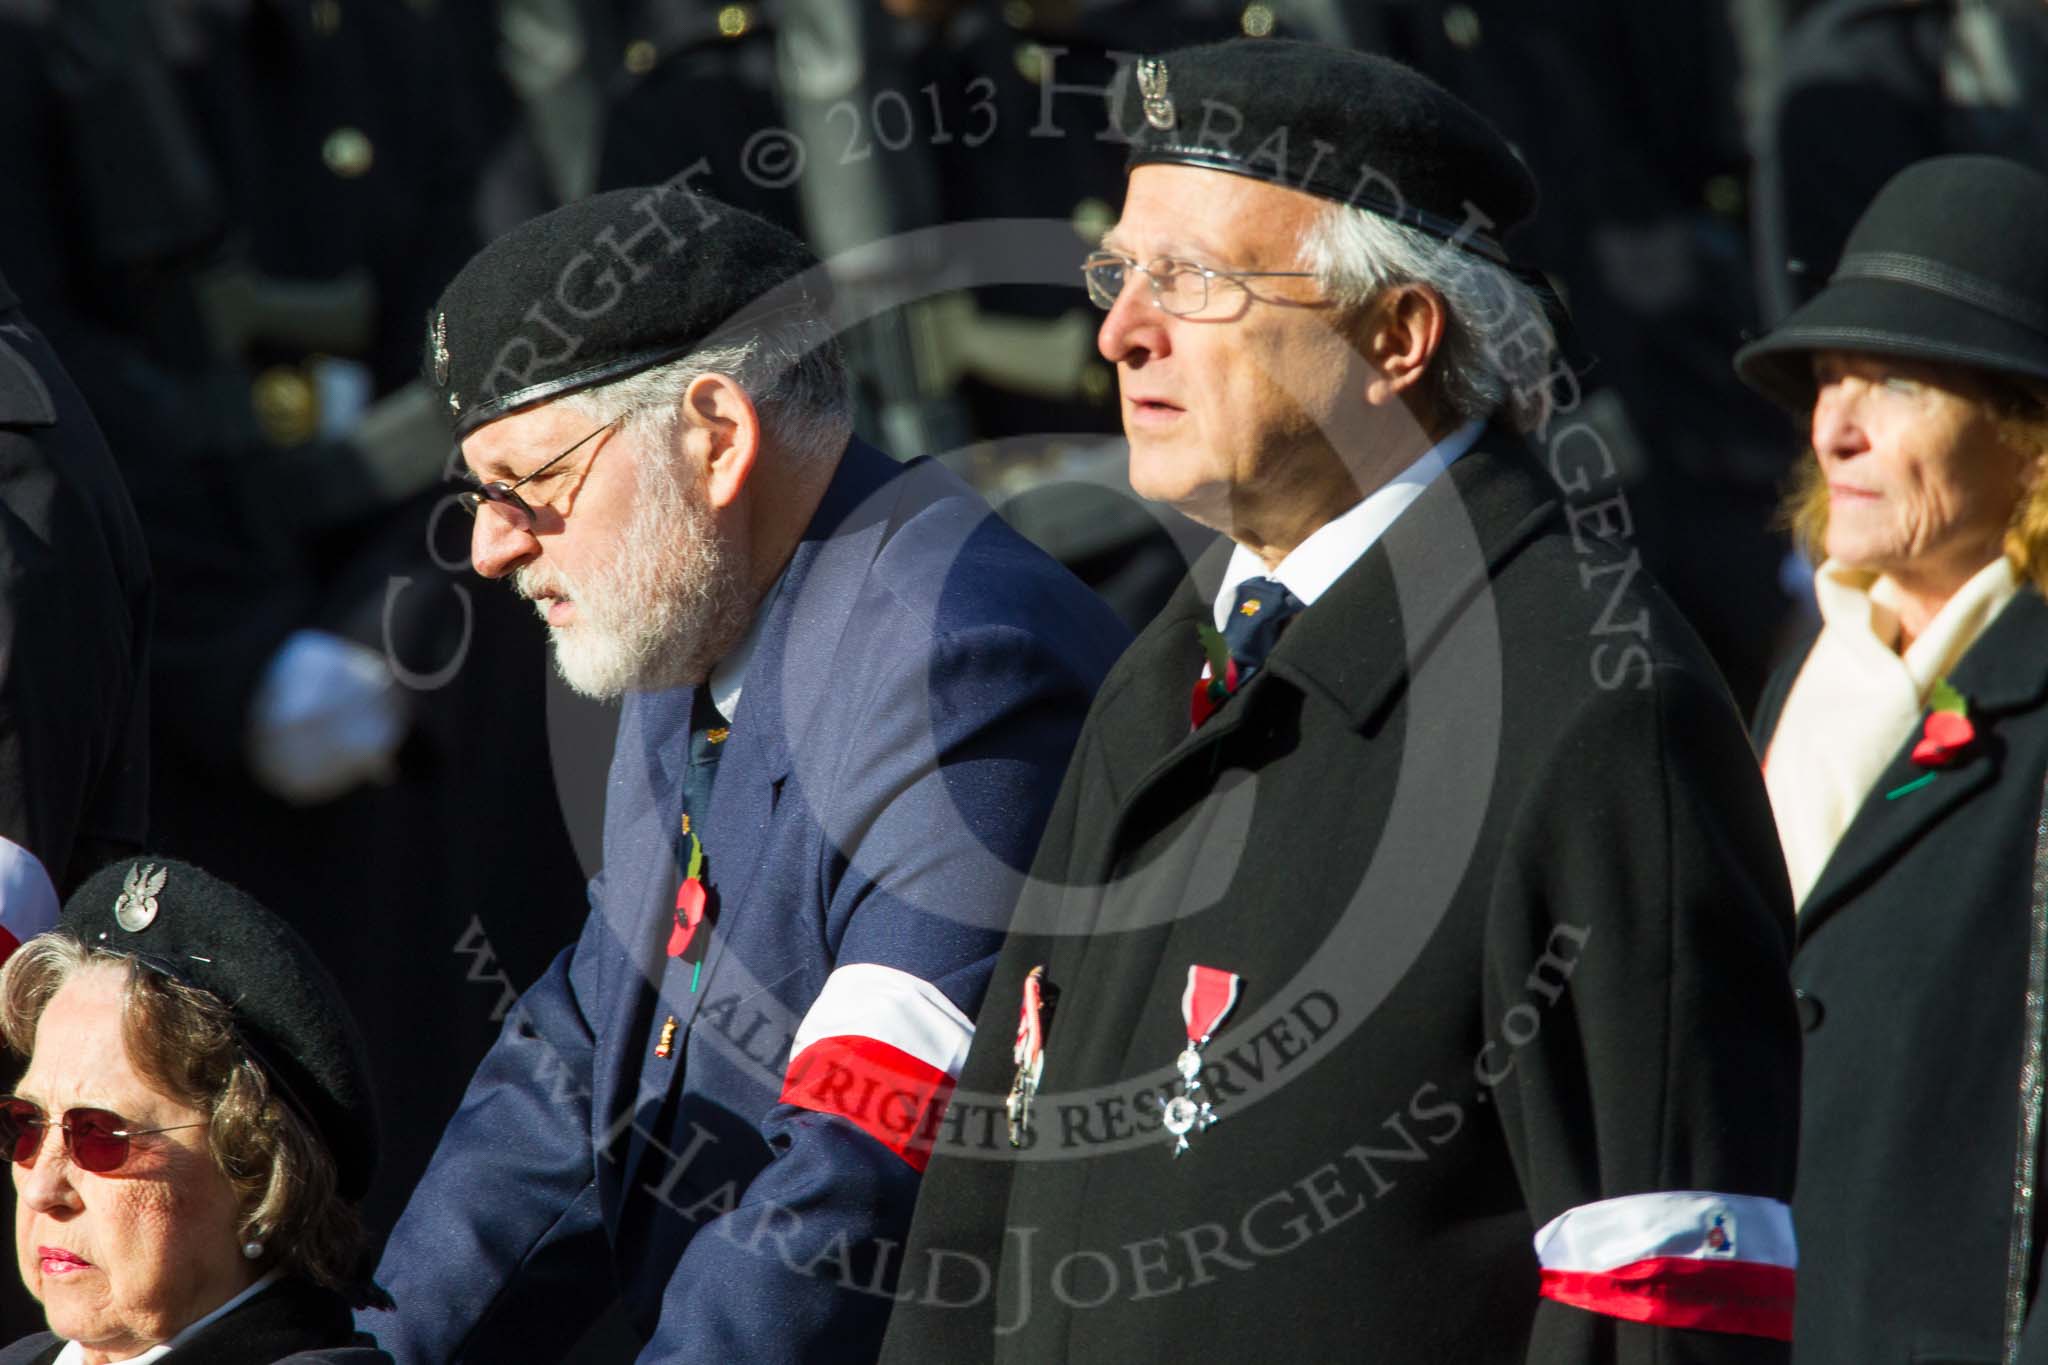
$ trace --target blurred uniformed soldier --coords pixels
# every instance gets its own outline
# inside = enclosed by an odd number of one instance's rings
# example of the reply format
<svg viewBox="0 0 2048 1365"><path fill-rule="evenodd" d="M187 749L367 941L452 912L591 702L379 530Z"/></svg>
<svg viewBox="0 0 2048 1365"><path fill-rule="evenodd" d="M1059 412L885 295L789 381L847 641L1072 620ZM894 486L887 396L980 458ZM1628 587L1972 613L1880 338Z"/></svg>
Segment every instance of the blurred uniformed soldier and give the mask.
<svg viewBox="0 0 2048 1365"><path fill-rule="evenodd" d="M1755 219L1759 252L1758 278L1766 322L1774 324L1825 286L1853 224L1889 178L1908 164L1943 153L1978 152L1999 155L2048 171L2048 8L2034 0L1830 0L1808 12L1787 36L1758 137Z"/></svg>
<svg viewBox="0 0 2048 1365"><path fill-rule="evenodd" d="M1701 634L1741 704L1753 700L1769 671L1790 606L1778 578L1790 545L1771 523L1790 455L1778 417L1730 382L1724 357L1755 324L1745 215L1746 151L1739 119L1737 43L1729 5L1639 5L1620 0L1568 0L1535 8L1507 0L1376 0L1346 4L1353 43L1415 65L1507 130L1547 191L1519 239L1567 297L1581 349L1577 409L1561 414L1553 432L1583 424L1612 457L1613 473L1588 500L1623 495L1642 558Z"/></svg>
<svg viewBox="0 0 2048 1365"><path fill-rule="evenodd" d="M147 833L148 699L146 675L152 582L140 526L98 427L47 343L19 308L5 277L0 275L0 961L22 940L53 925L61 899L103 863L141 847Z"/></svg>

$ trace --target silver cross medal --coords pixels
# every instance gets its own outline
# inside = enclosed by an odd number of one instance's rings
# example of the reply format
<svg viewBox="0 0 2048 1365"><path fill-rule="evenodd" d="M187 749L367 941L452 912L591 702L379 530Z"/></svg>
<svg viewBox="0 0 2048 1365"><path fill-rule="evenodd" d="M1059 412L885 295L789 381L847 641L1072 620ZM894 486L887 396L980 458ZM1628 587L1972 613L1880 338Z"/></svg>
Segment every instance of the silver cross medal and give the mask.
<svg viewBox="0 0 2048 1365"><path fill-rule="evenodd" d="M1182 1093L1167 1102L1163 1111L1163 1126L1175 1139L1174 1158L1189 1150L1189 1134L1203 1131L1217 1120L1209 1101L1197 1095L1203 1088L1200 1078L1202 1066L1201 1050L1237 1002L1243 981L1239 974L1197 964L1189 966L1187 985L1180 1004L1188 1043L1174 1063L1182 1081Z"/></svg>
<svg viewBox="0 0 2048 1365"><path fill-rule="evenodd" d="M1207 1100L1196 1100L1195 1094L1203 1088L1199 1078L1202 1062L1198 1048L1209 1040L1207 1034L1182 1051L1176 1059L1176 1067L1183 1079L1183 1093L1168 1101L1164 1111L1164 1128L1177 1139L1172 1154L1176 1158L1189 1149L1188 1134L1202 1132L1216 1120L1213 1108Z"/></svg>
<svg viewBox="0 0 2048 1365"><path fill-rule="evenodd" d="M1015 1077L1006 1105L1008 1135L1011 1147L1021 1147L1026 1143L1030 1122L1030 1107L1037 1088L1037 1078L1024 1068L1020 1068Z"/></svg>

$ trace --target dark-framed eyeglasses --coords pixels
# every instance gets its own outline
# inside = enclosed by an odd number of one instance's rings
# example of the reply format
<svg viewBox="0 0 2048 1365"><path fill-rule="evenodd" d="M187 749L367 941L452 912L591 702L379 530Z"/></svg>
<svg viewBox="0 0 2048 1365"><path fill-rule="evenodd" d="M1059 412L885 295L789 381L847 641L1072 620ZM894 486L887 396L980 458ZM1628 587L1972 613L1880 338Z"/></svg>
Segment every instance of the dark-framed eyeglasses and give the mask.
<svg viewBox="0 0 2048 1365"><path fill-rule="evenodd" d="M486 504L496 507L523 530L531 531L536 523L536 512L516 491L601 435L626 420L622 413L586 435L515 482L492 481L459 494L457 500L473 519L477 516L481 507Z"/></svg>
<svg viewBox="0 0 2048 1365"><path fill-rule="evenodd" d="M71 1162L85 1171L104 1174L118 1169L129 1158L131 1138L207 1125L206 1121L144 1129L131 1129L120 1115L98 1108L73 1108L65 1111L59 1123ZM35 1163L52 1120L35 1102L14 1095L0 1099L0 1142L14 1162L27 1167Z"/></svg>
<svg viewBox="0 0 2048 1365"><path fill-rule="evenodd" d="M1255 271L1221 270L1165 256L1145 265L1119 252L1103 250L1091 253L1081 267L1091 300L1105 311L1113 308L1134 271L1147 277L1156 305L1174 317L1234 316L1249 292L1244 281L1253 277L1315 278L1315 271Z"/></svg>

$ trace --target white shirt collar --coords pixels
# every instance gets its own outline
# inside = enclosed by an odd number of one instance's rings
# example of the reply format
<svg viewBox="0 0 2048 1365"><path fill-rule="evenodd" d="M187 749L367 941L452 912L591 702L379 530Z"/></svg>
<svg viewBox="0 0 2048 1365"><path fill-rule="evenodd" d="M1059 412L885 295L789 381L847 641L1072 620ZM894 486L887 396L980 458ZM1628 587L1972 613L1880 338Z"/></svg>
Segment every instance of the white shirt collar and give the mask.
<svg viewBox="0 0 2048 1365"><path fill-rule="evenodd" d="M1227 622L1239 585L1249 578L1264 575L1278 581L1306 605L1311 605L1349 569L1454 461L1469 451L1484 430L1485 422L1472 421L1433 446L1415 462L1339 516L1310 534L1270 572L1254 552L1239 544L1231 556L1213 606L1214 623L1220 631Z"/></svg>
<svg viewBox="0 0 2048 1365"><path fill-rule="evenodd" d="M1815 573L1815 597L1826 628L1864 654L1868 667L1904 670L1920 698L1925 698L1936 680L1951 671L1994 619L2017 594L2021 580L2017 568L2001 554L1976 573L1952 594L1902 654L1895 647L1900 637L1899 592L1891 580L1828 559Z"/></svg>
<svg viewBox="0 0 2048 1365"><path fill-rule="evenodd" d="M1903 744L1920 728L1928 696L1936 681L1950 672L2015 596L2021 578L2002 555L1956 590L1902 655L1895 651L1900 632L1895 585L1871 572L1828 561L1817 570L1814 585L1824 625L1786 697L1765 761L1765 779L1795 898L1803 907L1841 840Z"/></svg>
<svg viewBox="0 0 2048 1365"><path fill-rule="evenodd" d="M788 572L786 567L763 597L745 634L739 642L713 669L707 682L713 702L719 712L729 723L736 717L743 689L745 674L757 647L766 621L778 597Z"/></svg>
<svg viewBox="0 0 2048 1365"><path fill-rule="evenodd" d="M168 1340L132 1357L125 1358L119 1365L149 1365L168 1355L178 1346L187 1342L208 1325L232 1312L277 1282L283 1275L282 1266L273 1269L218 1307L187 1326ZM56 1359L53 1365L81 1365L84 1360L84 1347L76 1341L68 1341Z"/></svg>

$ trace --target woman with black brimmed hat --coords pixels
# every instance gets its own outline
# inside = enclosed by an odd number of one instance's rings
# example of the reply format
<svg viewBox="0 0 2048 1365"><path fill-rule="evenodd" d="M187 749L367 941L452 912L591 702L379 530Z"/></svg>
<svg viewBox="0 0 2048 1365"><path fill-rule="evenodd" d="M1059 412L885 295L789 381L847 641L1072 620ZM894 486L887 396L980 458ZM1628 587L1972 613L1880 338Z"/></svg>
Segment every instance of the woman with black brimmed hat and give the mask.
<svg viewBox="0 0 2048 1365"><path fill-rule="evenodd" d="M1822 627L1803 654L1775 677L1760 707L1756 736L1800 914L1794 975L1806 1037L1802 1143L1795 1212L1801 1259L1794 1359L1815 1362L2021 1360L2042 1218L2037 1204L2048 961L2048 599L2048 177L1998 157L1957 156L1919 162L1889 181L1858 222L1828 287L1735 359L1744 380L1809 419L1813 452L1788 506L1792 527L1814 558Z"/></svg>
<svg viewBox="0 0 2048 1365"><path fill-rule="evenodd" d="M114 864L89 879L69 900L57 928L26 941L0 970L0 1034L29 1063L13 1094L0 1097L0 1148L11 1161L16 1196L15 1247L23 1280L43 1305L50 1329L0 1349L0 1365L106 1365L163 1360L209 1365L390 1365L391 1357L353 1329L350 1307L391 1302L364 1277L365 1232L357 1213L375 1165L378 1137L361 1040L336 987L295 932L251 898L197 868L157 858Z"/></svg>

